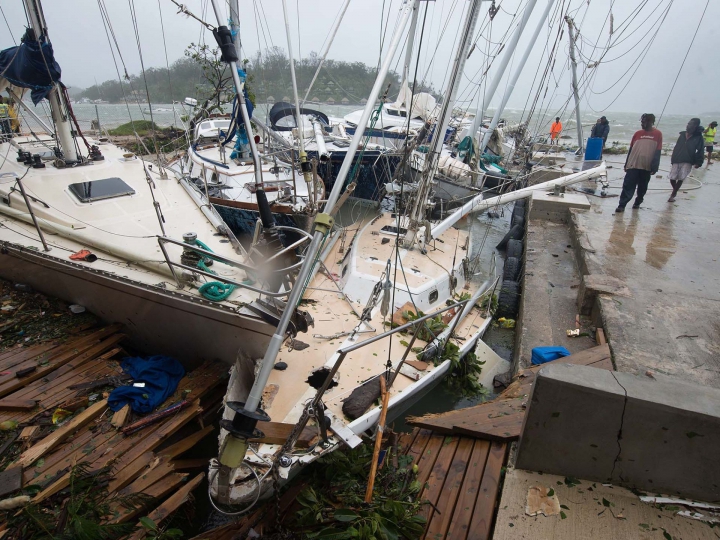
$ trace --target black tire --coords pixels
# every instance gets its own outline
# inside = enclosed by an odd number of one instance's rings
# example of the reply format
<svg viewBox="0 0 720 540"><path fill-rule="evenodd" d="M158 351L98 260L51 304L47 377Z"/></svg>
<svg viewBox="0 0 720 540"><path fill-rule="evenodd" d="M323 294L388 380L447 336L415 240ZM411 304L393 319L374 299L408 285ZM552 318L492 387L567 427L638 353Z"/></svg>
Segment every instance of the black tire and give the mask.
<svg viewBox="0 0 720 540"><path fill-rule="evenodd" d="M526 198L522 198L515 201L514 208L525 208L526 206L527 199Z"/></svg>
<svg viewBox="0 0 720 540"><path fill-rule="evenodd" d="M516 206L513 210L512 214L512 218L514 218L517 216L525 217L525 207L523 206L519 206L521 207Z"/></svg>
<svg viewBox="0 0 720 540"><path fill-rule="evenodd" d="M503 277L503 281L517 281L518 279L520 268L520 260L516 257L508 257L505 261L504 266Z"/></svg>
<svg viewBox="0 0 720 540"><path fill-rule="evenodd" d="M509 241L513 239L519 239L523 237L524 231L521 226L512 226L503 239L497 244L496 249L501 251L505 250L507 246Z"/></svg>
<svg viewBox="0 0 720 540"><path fill-rule="evenodd" d="M521 259L523 252L523 240L512 239L507 243L506 256L508 258L514 258Z"/></svg>
<svg viewBox="0 0 720 540"><path fill-rule="evenodd" d="M517 225L523 228L524 228L524 216L519 214L514 214L512 217L511 222L511 226L513 226Z"/></svg>
<svg viewBox="0 0 720 540"><path fill-rule="evenodd" d="M518 282L514 281L503 281L498 299L498 305L496 315L497 317L516 318L519 309L520 295L520 287Z"/></svg>

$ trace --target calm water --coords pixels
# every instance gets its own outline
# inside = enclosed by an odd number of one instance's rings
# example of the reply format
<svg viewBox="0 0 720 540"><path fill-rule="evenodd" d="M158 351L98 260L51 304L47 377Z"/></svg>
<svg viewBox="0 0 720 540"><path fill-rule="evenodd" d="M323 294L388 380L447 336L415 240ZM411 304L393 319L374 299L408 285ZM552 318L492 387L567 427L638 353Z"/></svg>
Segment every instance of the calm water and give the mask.
<svg viewBox="0 0 720 540"><path fill-rule="evenodd" d="M133 120L150 120L150 107L146 104L99 104L74 104L73 108L82 129L90 129L90 123L98 117L103 128L110 129ZM634 132L640 129L639 121L641 113L637 112L605 112L610 124L609 142L617 141L621 143L628 143ZM153 104L153 119L159 126L182 125L181 116L191 114L190 109L180 104ZM689 117L682 115L665 115L660 122L659 129L666 134L666 141L673 141L675 134L684 129ZM361 107L357 105L307 105L317 109L332 117L339 118ZM549 131L549 125L553 118L548 117L540 120L534 119L530 122L531 131L542 133ZM597 118L595 113L582 114L583 132L586 138ZM576 137L574 118L562 118L566 135L572 137L568 142L574 141ZM508 122L513 123L520 121L523 115L521 110L513 109L506 109L504 117ZM40 117L49 118L49 110L46 102L33 109ZM265 104L257 106L255 114L265 119L269 107ZM701 118L704 126L716 118ZM35 130L38 124L30 118L30 124ZM489 113L495 112L490 108Z"/></svg>

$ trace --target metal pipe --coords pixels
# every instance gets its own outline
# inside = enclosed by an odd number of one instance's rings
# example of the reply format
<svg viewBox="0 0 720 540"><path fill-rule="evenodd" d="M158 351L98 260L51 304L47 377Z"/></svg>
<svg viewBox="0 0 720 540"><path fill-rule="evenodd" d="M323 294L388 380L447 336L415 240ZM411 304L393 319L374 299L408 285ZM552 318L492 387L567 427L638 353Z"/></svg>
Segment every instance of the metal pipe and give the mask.
<svg viewBox="0 0 720 540"><path fill-rule="evenodd" d="M26 104L11 90L8 87L7 91L10 96L16 104L22 108L27 113L45 130L48 135L54 135L54 130L50 127Z"/></svg>
<svg viewBox="0 0 720 540"><path fill-rule="evenodd" d="M413 12L406 44L406 52L403 70L403 78L401 82L401 88L405 83L409 84L409 75L411 66L414 43L414 39L416 31L419 11L420 0L415 0L413 7ZM410 111L408 111L408 119L410 116Z"/></svg>
<svg viewBox="0 0 720 540"><path fill-rule="evenodd" d="M304 126L301 114L295 70L295 65L287 6L286 0L282 0L283 9L290 64L291 79L295 104L297 136L299 148L299 155L302 173L307 186L309 195L313 193L313 186L310 171L307 162L307 156L305 151L304 136ZM312 201L312 195L309 200Z"/></svg>
<svg viewBox="0 0 720 540"><path fill-rule="evenodd" d="M433 179L436 173L440 155L446 132L451 119L453 106L466 61L483 0L474 0L469 7L461 38L456 51L453 67L442 107L435 126L431 150L426 157L421 186L416 195L413 208L410 214L410 225L405 240L407 247L411 246L414 241L417 228L414 224L424 221L427 200Z"/></svg>
<svg viewBox="0 0 720 540"><path fill-rule="evenodd" d="M577 65L575 55L575 37L573 34L574 23L572 18L566 15L565 19L568 25L569 31L569 52L572 70L572 83L575 106L576 120L578 143L580 154L582 154L583 148L583 140L581 119L580 106L580 101L578 91L577 75L576 71Z"/></svg>
<svg viewBox="0 0 720 540"><path fill-rule="evenodd" d="M41 230L36 217L30 204L29 200L22 183L19 177L16 180L26 204L31 217L33 222L35 226L43 246L45 252L49 252L50 250L44 238L44 236Z"/></svg>
<svg viewBox="0 0 720 540"><path fill-rule="evenodd" d="M287 140L280 136L274 131L256 117L252 121L264 132L269 136L276 142L285 148L292 148L292 146Z"/></svg>
<svg viewBox="0 0 720 540"><path fill-rule="evenodd" d="M322 228L318 228L316 216L316 229L311 243L307 250L305 259L288 299L286 308L282 315L277 328L271 339L262 362L260 370L251 389L245 405L245 410L252 413L257 409L265 386L274 366L275 360L284 340L287 327L300 300L311 273L316 265L316 255L327 233ZM404 10L389 46L387 54L378 73L360 122L352 139L332 190L328 197L325 208L328 213L332 210L339 197L372 110L380 92L405 28L412 12L410 1L406 0Z"/></svg>
<svg viewBox="0 0 720 540"><path fill-rule="evenodd" d="M510 41L505 48L505 51L498 67L496 73L489 86L484 93L479 91L481 104L477 111L472 125L470 129L469 136L474 138L480 127L486 109L493 97L500 83L506 69L513 55L518 42L537 0L529 0L521 19Z"/></svg>
<svg viewBox="0 0 720 540"><path fill-rule="evenodd" d="M311 121L315 135L316 142L318 149L318 155L319 159L323 162L327 162L330 158L330 154L327 149L323 133L322 127L316 119Z"/></svg>
<svg viewBox="0 0 720 540"><path fill-rule="evenodd" d="M591 179L604 174L606 169L604 161L599 166L591 169L556 179L508 193L486 199L483 199L483 194L478 195L435 226L432 230L432 236L436 238L464 217L470 213L480 211L501 204L505 204L531 195L533 191L538 191L548 189L557 186L565 186L585 180Z"/></svg>
<svg viewBox="0 0 720 540"><path fill-rule="evenodd" d="M509 81L502 99L485 134L479 147L481 155L489 143L491 137L499 122L500 118L509 99L513 92L518 79L530 54L533 50L537 39L543 27L555 0L548 0L547 6L543 12L534 32L518 65L510 81Z"/></svg>
<svg viewBox="0 0 720 540"><path fill-rule="evenodd" d="M254 165L254 169L256 185L262 187L262 168L258 150L255 142L248 112L244 97L244 82L240 80L236 61L229 62L234 84L236 88L240 110L245 126L248 138ZM221 16L216 0L211 0L212 5L219 25L222 25L224 19Z"/></svg>

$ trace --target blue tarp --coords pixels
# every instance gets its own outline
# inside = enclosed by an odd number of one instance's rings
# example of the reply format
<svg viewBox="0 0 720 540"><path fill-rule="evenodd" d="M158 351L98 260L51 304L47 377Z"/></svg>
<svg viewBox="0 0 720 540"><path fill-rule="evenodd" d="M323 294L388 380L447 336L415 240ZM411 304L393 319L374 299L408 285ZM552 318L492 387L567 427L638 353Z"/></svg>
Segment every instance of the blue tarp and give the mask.
<svg viewBox="0 0 720 540"><path fill-rule="evenodd" d="M135 357L125 358L121 364L122 370L133 378L133 383L144 383L143 387L133 386L135 385L119 387L112 391L108 399L108 407L115 412L129 403L133 411L139 413L150 413L174 393L180 380L185 375L185 370L180 362L172 358L164 356L154 356L149 358Z"/></svg>
<svg viewBox="0 0 720 540"><path fill-rule="evenodd" d="M35 40L33 31L28 29L22 39L21 45L0 51L0 72L2 76L15 86L31 89L32 102L36 105L49 94L55 82L59 82L61 75L61 68L55 60L52 45L41 36L42 44Z"/></svg>
<svg viewBox="0 0 720 540"><path fill-rule="evenodd" d="M536 347L531 350L531 362L533 365L537 365L552 361L564 357L569 356L571 353L566 348L558 346L549 346L545 347Z"/></svg>

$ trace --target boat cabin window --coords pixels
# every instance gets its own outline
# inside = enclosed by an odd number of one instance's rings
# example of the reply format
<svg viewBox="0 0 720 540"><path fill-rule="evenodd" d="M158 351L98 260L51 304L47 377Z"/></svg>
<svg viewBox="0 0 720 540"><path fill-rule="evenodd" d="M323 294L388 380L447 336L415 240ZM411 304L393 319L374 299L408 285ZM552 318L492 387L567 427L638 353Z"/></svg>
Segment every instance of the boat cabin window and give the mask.
<svg viewBox="0 0 720 540"><path fill-rule="evenodd" d="M439 295L437 290L434 290L430 292L429 297L428 299L431 304L437 301Z"/></svg>
<svg viewBox="0 0 720 540"><path fill-rule="evenodd" d="M135 194L137 192L120 178L115 177L71 184L70 183L69 189L81 202L85 203Z"/></svg>
<svg viewBox="0 0 720 540"><path fill-rule="evenodd" d="M387 108L386 111L388 115L394 116L407 117L407 112L403 110L397 109Z"/></svg>

